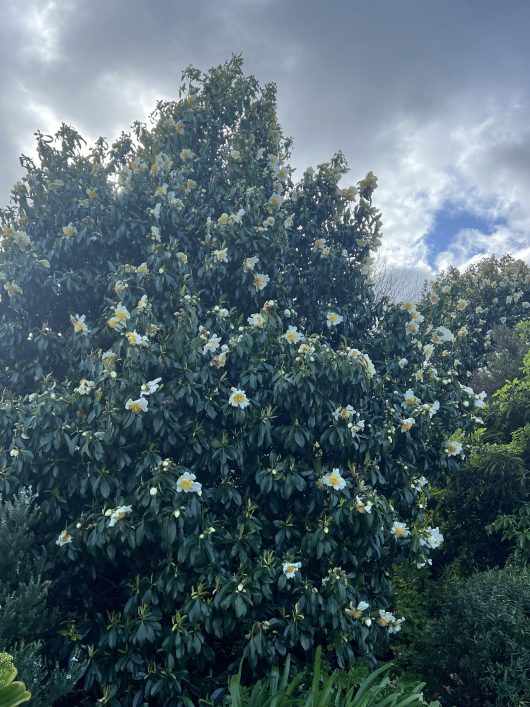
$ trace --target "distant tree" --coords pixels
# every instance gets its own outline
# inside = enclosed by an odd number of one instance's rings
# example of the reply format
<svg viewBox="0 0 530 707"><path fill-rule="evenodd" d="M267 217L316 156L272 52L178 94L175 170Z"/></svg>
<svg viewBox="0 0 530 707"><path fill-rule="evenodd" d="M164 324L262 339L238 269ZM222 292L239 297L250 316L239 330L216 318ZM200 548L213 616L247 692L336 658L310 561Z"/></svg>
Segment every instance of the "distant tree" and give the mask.
<svg viewBox="0 0 530 707"><path fill-rule="evenodd" d="M471 377L472 373L485 364L487 356L494 345L494 329L502 325L512 331L516 324L530 315L530 268L524 262L507 255L500 258L494 256L486 257L462 272L455 268L450 268L425 285L421 309L424 315L433 323L445 325L455 332L457 339L456 351L464 373Z"/></svg>

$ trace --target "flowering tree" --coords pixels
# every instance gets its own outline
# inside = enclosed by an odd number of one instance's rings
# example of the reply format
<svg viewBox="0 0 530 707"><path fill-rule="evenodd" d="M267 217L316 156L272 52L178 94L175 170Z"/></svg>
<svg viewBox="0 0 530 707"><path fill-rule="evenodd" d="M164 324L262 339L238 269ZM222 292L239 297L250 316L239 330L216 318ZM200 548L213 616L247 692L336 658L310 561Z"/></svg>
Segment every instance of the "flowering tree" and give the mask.
<svg viewBox="0 0 530 707"><path fill-rule="evenodd" d="M110 147L101 139L87 155L77 132L63 125L54 139L38 135L39 164L23 158L28 174L13 190L13 205L4 210L1 271L4 284L0 315L2 370L0 489L3 494L29 482L38 491L43 515L42 533L65 559L60 594L69 636L86 645L90 660L85 687L111 705L175 704L179 695L212 695L243 655L257 673L289 651L300 665L319 643L343 666L399 629L402 619L392 615L389 570L397 559L423 564L443 538L422 516L430 481L457 467L462 445L450 435L474 424L473 407L483 401L460 385L449 354L453 335L446 327L431 331L414 304L399 309L375 302L370 282L370 253L379 243L380 217L371 200L377 181L371 173L354 187L339 186L347 168L341 154L294 182L288 162L290 144L276 122L274 87L243 76L239 57L205 74L187 69L179 101L158 103L151 129L140 123Z"/></svg>
<svg viewBox="0 0 530 707"><path fill-rule="evenodd" d="M485 358L492 347L495 327L504 326L513 329L517 323L530 316L530 269L526 263L506 255L499 259L494 256L484 258L461 273L456 267L442 273L425 288L422 305L431 320L451 327L457 338L456 350L464 374L471 373L485 363Z"/></svg>

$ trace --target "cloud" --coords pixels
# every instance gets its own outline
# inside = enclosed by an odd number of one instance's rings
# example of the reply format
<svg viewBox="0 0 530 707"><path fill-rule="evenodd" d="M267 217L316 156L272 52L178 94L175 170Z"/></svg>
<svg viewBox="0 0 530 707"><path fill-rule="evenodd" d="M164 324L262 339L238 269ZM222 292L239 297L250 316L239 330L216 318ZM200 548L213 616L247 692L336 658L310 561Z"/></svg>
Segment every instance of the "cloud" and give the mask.
<svg viewBox="0 0 530 707"><path fill-rule="evenodd" d="M352 183L371 169L380 177L376 200L384 215L384 254L404 272L431 273L449 263L461 264L491 249L507 248L528 258L525 242L530 228L530 172L527 168L530 150L530 93L527 80L530 52L527 36L530 8L526 0L496 1L447 0L441 3L340 0L325 4L315 0L251 0L197 1L161 0L151 4L138 0L29 0L22 6L0 0L0 150L5 168L0 175L0 201L6 201L10 186L19 175L17 153L31 151L35 129L52 133L62 120L75 126L86 138L115 137L136 119L146 119L157 98L175 97L181 70L191 63L204 70L242 51L248 71L263 81L277 81L280 118L286 133L296 140L292 159L299 170L326 160L339 148L350 162ZM434 252L428 236L447 208L459 208L491 224L487 231L472 228L452 236Z"/></svg>

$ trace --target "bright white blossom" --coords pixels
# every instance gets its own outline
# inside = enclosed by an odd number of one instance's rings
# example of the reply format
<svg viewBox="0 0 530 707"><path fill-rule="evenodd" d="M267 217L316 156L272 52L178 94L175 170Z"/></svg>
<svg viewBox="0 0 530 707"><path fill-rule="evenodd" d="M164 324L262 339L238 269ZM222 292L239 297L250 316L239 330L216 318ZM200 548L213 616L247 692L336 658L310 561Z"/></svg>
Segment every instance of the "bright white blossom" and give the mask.
<svg viewBox="0 0 530 707"><path fill-rule="evenodd" d="M201 483L196 481L196 475L190 472L186 472L180 476L176 483L176 488L177 492L192 493L197 493L200 497L202 494L202 487Z"/></svg>
<svg viewBox="0 0 530 707"><path fill-rule="evenodd" d="M302 340L303 336L301 332L299 332L295 326L292 325L288 327L286 332L282 335L289 343L293 344L297 344Z"/></svg>
<svg viewBox="0 0 530 707"><path fill-rule="evenodd" d="M261 313L255 313L250 315L247 319L248 324L255 327L260 328L264 328L265 324L265 319Z"/></svg>
<svg viewBox="0 0 530 707"><path fill-rule="evenodd" d="M438 527L434 528L430 526L424 530L422 535L419 540L420 545L429 547L431 549L436 549L442 545L443 541L443 536Z"/></svg>
<svg viewBox="0 0 530 707"><path fill-rule="evenodd" d="M69 532L65 529L59 535L56 541L56 545L61 546L63 546L67 544L72 542L72 537Z"/></svg>
<svg viewBox="0 0 530 707"><path fill-rule="evenodd" d="M287 579L291 579L295 577L295 576L299 571L302 565L301 562L297 562L291 563L288 562L283 564L283 572Z"/></svg>
<svg viewBox="0 0 530 707"><path fill-rule="evenodd" d="M264 289L270 281L270 277L266 274L256 273L253 279L253 284L256 289L260 291Z"/></svg>
<svg viewBox="0 0 530 707"><path fill-rule="evenodd" d="M350 617L356 619L361 618L363 612L369 608L369 603L365 601L360 601L355 608L351 601L349 607L345 609L345 613Z"/></svg>
<svg viewBox="0 0 530 707"><path fill-rule="evenodd" d="M397 521L394 521L391 530L392 533L396 539L404 538L410 535L410 531L405 523Z"/></svg>
<svg viewBox="0 0 530 707"><path fill-rule="evenodd" d="M149 342L148 338L144 335L140 335L137 331L128 331L125 335L127 340L130 345L135 346L148 346Z"/></svg>
<svg viewBox="0 0 530 707"><path fill-rule="evenodd" d="M231 389L231 394L229 398L229 404L235 407L238 407L242 409L246 408L250 403L249 399L248 399L244 390L233 387Z"/></svg>
<svg viewBox="0 0 530 707"><path fill-rule="evenodd" d="M329 486L337 490L341 490L346 487L346 483L345 479L341 476L339 468L334 468L331 472L327 474L322 477L322 481L324 485Z"/></svg>
<svg viewBox="0 0 530 707"><path fill-rule="evenodd" d="M94 381L89 380L85 379L81 379L79 386L74 391L81 395L86 395L90 394L93 390L95 386Z"/></svg>
<svg viewBox="0 0 530 707"><path fill-rule="evenodd" d="M80 333L85 335L90 331L85 321L86 317L85 315L80 315L76 314L75 316L70 316L70 321L76 333Z"/></svg>
<svg viewBox="0 0 530 707"><path fill-rule="evenodd" d="M246 272L252 271L258 262L260 257L254 256L247 258L243 261L243 270Z"/></svg>
<svg viewBox="0 0 530 707"><path fill-rule="evenodd" d="M148 406L148 402L145 397L141 397L135 400L129 399L125 405L125 409L130 411L134 414L139 414L143 412L147 412Z"/></svg>
<svg viewBox="0 0 530 707"><path fill-rule="evenodd" d="M401 431L404 432L409 431L415 424L415 420L413 417L409 417L402 420L401 427Z"/></svg>
<svg viewBox="0 0 530 707"><path fill-rule="evenodd" d="M339 420L352 421L355 411L352 405L348 405L345 407L337 407L333 413L334 420Z"/></svg>
<svg viewBox="0 0 530 707"><path fill-rule="evenodd" d="M148 396L155 393L159 389L159 385L161 381L160 377L157 378L142 384L141 389L141 396Z"/></svg>
<svg viewBox="0 0 530 707"><path fill-rule="evenodd" d="M215 249L212 253L213 257L219 262L227 263L228 261L228 255L227 253L228 249L226 247L222 249Z"/></svg>
<svg viewBox="0 0 530 707"><path fill-rule="evenodd" d="M110 515L109 527L113 527L116 523L124 518L132 512L132 508L129 504L128 506L120 506L113 510Z"/></svg>
<svg viewBox="0 0 530 707"><path fill-rule="evenodd" d="M431 338L431 340L434 344L438 344L446 342L450 342L454 340L454 336L450 330L445 327L441 326L436 329Z"/></svg>
<svg viewBox="0 0 530 707"><path fill-rule="evenodd" d="M455 440L448 440L444 442L444 448L448 456L456 456L462 452L462 444Z"/></svg>
<svg viewBox="0 0 530 707"><path fill-rule="evenodd" d="M339 325L344 320L343 316L333 311L328 311L326 317L326 321L328 329L329 328Z"/></svg>
<svg viewBox="0 0 530 707"><path fill-rule="evenodd" d="M404 404L407 406L412 406L416 405L419 401L419 398L416 397L411 389L408 389L405 393L403 397L404 399Z"/></svg>
<svg viewBox="0 0 530 707"><path fill-rule="evenodd" d="M203 354L212 353L216 351L219 348L221 339L217 334L213 334L203 347Z"/></svg>
<svg viewBox="0 0 530 707"><path fill-rule="evenodd" d="M373 506L373 503L369 500L363 500L360 496L356 496L355 501L355 506L356 510L360 513L365 513L370 514Z"/></svg>
<svg viewBox="0 0 530 707"><path fill-rule="evenodd" d="M77 234L77 230L75 226L71 222L66 226L64 226L62 230L63 232L64 237L69 238L70 238Z"/></svg>

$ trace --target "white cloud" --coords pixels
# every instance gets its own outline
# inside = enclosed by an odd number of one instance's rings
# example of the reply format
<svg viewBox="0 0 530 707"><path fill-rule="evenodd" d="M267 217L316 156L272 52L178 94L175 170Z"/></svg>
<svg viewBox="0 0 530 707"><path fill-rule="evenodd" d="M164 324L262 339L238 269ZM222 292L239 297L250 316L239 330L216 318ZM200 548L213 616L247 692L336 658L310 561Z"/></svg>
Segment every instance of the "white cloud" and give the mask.
<svg viewBox="0 0 530 707"><path fill-rule="evenodd" d="M467 0L449 0L443 3L389 3L383 0L322 3L317 0L233 0L191 3L93 0L29 0L23 7L0 0L0 149L5 167L0 176L0 195L6 194L19 174L17 153L30 151L35 129L53 132L62 120L72 124L91 140L102 134L112 140L135 119L145 120L158 98L175 96L180 71L190 63L205 69L241 51L246 59L246 69L263 81L277 81L280 118L286 133L295 139L294 161L299 170L326 160L340 148L351 164L353 183L371 169L380 177L376 200L383 213L385 255L404 273L430 273L448 263L464 264L481 252L525 253L530 224L530 169L530 95L527 78L530 50L527 34L530 6L525 0L513 0L508 6L486 0L478 8ZM461 232L433 257L425 237L448 204L476 215L488 223L502 222L491 235L475 231Z"/></svg>

